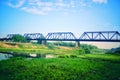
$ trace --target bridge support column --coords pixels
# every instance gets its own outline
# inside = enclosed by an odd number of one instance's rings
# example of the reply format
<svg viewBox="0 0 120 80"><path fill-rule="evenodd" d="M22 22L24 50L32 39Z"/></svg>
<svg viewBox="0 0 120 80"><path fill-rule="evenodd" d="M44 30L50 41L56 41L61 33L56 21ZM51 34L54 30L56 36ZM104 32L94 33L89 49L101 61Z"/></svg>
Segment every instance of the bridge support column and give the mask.
<svg viewBox="0 0 120 80"><path fill-rule="evenodd" d="M80 41L76 41L76 47L79 47L80 45Z"/></svg>
<svg viewBox="0 0 120 80"><path fill-rule="evenodd" d="M42 44L42 40L38 40L37 42L38 44Z"/></svg>
<svg viewBox="0 0 120 80"><path fill-rule="evenodd" d="M47 45L47 40L43 40L42 43L43 45Z"/></svg>

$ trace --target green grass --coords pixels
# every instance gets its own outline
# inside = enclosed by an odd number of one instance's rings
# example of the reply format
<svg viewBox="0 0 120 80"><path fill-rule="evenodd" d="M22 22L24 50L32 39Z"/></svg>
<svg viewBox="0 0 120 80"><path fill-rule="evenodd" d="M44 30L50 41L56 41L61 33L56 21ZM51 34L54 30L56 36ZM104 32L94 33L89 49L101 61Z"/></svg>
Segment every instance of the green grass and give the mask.
<svg viewBox="0 0 120 80"><path fill-rule="evenodd" d="M40 45L40 44L25 43L20 43L10 42L12 43L8 42L4 43L5 42L0 42L0 52L9 53L20 54L18 53L27 54L33 54L31 53L36 54L63 54L68 53L66 54L76 53L76 48L72 49L71 47L70 50L66 49L63 49L59 47L54 47L53 49L49 48L49 46ZM67 48L69 48L68 46Z"/></svg>
<svg viewBox="0 0 120 80"><path fill-rule="evenodd" d="M90 57L86 58L61 58L43 59L34 59L28 60L24 58L13 58L6 60L0 61L0 76L2 76L2 78L0 80L10 79L8 80L120 80L120 60L116 59L115 58L115 57L118 58L117 56L111 55L107 55L109 56L107 58L103 56L108 56L106 55L100 55L101 56L100 58L98 54L97 56L96 54L95 57L97 58L91 57L88 55L86 55ZM112 56L114 56L114 58L111 59L111 57ZM94 56L95 55L91 55L92 56ZM102 60L103 58L105 60ZM108 59L109 57L110 59ZM120 55L119 57L120 58ZM112 60L113 59L113 62ZM102 57L102 59L101 58Z"/></svg>
<svg viewBox="0 0 120 80"><path fill-rule="evenodd" d="M84 51L80 48L59 47L52 47L52 49L46 46L36 44L26 43L0 43L0 52L5 52L19 54L19 53L28 54L34 53L39 54L50 54L58 56L55 58L49 59L41 58L31 59L29 60L25 58L19 58L21 57L16 58L12 58L5 60L0 61L0 80L120 80L120 55L108 54L87 54L83 53ZM91 52L97 53L101 53L102 50L92 50Z"/></svg>
<svg viewBox="0 0 120 80"><path fill-rule="evenodd" d="M106 61L110 61L119 62L120 60L120 55L112 54L86 54L84 55L87 59L91 58L89 59L93 58L91 59L96 59L99 60L97 59L102 60L104 61L105 60Z"/></svg>

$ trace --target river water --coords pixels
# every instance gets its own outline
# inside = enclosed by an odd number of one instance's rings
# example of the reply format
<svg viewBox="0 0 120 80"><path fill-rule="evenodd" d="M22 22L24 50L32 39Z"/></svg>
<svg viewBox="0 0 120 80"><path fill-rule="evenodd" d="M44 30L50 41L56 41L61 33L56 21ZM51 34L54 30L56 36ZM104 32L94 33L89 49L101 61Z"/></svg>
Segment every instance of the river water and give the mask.
<svg viewBox="0 0 120 80"><path fill-rule="evenodd" d="M12 57L13 57L13 55L4 53L0 53L0 60L4 60L9 58Z"/></svg>
<svg viewBox="0 0 120 80"><path fill-rule="evenodd" d="M4 53L0 53L0 60L5 60L15 56L19 56L20 58L20 56L25 57L28 59L35 58L54 58L56 56L52 55L47 54L49 55L41 54L30 54L26 56L27 55L14 55L14 56L10 54Z"/></svg>

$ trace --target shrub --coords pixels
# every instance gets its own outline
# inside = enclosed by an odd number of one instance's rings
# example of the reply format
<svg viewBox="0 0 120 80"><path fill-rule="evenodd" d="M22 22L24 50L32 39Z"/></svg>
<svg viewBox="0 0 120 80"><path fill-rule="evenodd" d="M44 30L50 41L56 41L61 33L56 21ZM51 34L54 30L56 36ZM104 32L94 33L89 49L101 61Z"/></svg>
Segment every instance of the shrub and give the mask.
<svg viewBox="0 0 120 80"><path fill-rule="evenodd" d="M71 55L68 57L72 58L76 58L78 56L76 55Z"/></svg>
<svg viewBox="0 0 120 80"><path fill-rule="evenodd" d="M67 55L59 55L58 58L69 58L69 56Z"/></svg>
<svg viewBox="0 0 120 80"><path fill-rule="evenodd" d="M85 50L81 48L78 48L77 53L80 55L85 53Z"/></svg>
<svg viewBox="0 0 120 80"><path fill-rule="evenodd" d="M48 44L47 45L49 49L54 49L55 48L54 44L50 43Z"/></svg>

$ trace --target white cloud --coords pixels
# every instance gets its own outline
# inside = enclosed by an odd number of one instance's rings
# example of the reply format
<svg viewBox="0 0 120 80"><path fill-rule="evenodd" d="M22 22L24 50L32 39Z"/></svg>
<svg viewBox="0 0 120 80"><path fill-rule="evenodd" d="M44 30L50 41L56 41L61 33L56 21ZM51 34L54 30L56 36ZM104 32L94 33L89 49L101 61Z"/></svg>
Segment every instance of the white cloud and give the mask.
<svg viewBox="0 0 120 80"><path fill-rule="evenodd" d="M46 13L45 12L40 10L36 8L32 8L22 7L24 8L20 8L24 11L30 13L42 15L46 15Z"/></svg>
<svg viewBox="0 0 120 80"><path fill-rule="evenodd" d="M66 7L67 5L63 3L56 3L56 6L61 7Z"/></svg>
<svg viewBox="0 0 120 80"><path fill-rule="evenodd" d="M25 0L10 0L12 1L8 2L8 5L13 8L18 8L22 6L25 2ZM14 1L14 5L13 3Z"/></svg>
<svg viewBox="0 0 120 80"><path fill-rule="evenodd" d="M70 3L71 7L75 7L75 4L74 0L71 0Z"/></svg>
<svg viewBox="0 0 120 80"><path fill-rule="evenodd" d="M53 6L53 3L51 2L44 2L38 1L35 3L32 4L37 4L37 6Z"/></svg>
<svg viewBox="0 0 120 80"><path fill-rule="evenodd" d="M70 13L68 12L73 12L74 9L74 13L75 12L82 10L84 7L88 7L88 8L93 5L90 3L98 3L102 4L103 3L107 3L107 0L44 0L46 1L40 0L9 0L8 5L13 8L17 8L22 10L26 12L35 14L44 15L51 11L63 11L61 12L65 14L65 15Z"/></svg>
<svg viewBox="0 0 120 80"><path fill-rule="evenodd" d="M107 0L92 0L93 2L102 4L103 2L104 4L107 3Z"/></svg>
<svg viewBox="0 0 120 80"><path fill-rule="evenodd" d="M51 11L53 9L49 7L44 7L43 6L42 11Z"/></svg>
<svg viewBox="0 0 120 80"><path fill-rule="evenodd" d="M44 2L44 5L47 6L53 6L53 3L51 2Z"/></svg>
<svg viewBox="0 0 120 80"><path fill-rule="evenodd" d="M36 2L37 5L39 6L43 6L43 3L39 1L40 2Z"/></svg>
<svg viewBox="0 0 120 80"><path fill-rule="evenodd" d="M80 3L80 7L84 7L88 6L87 3L81 1Z"/></svg>

